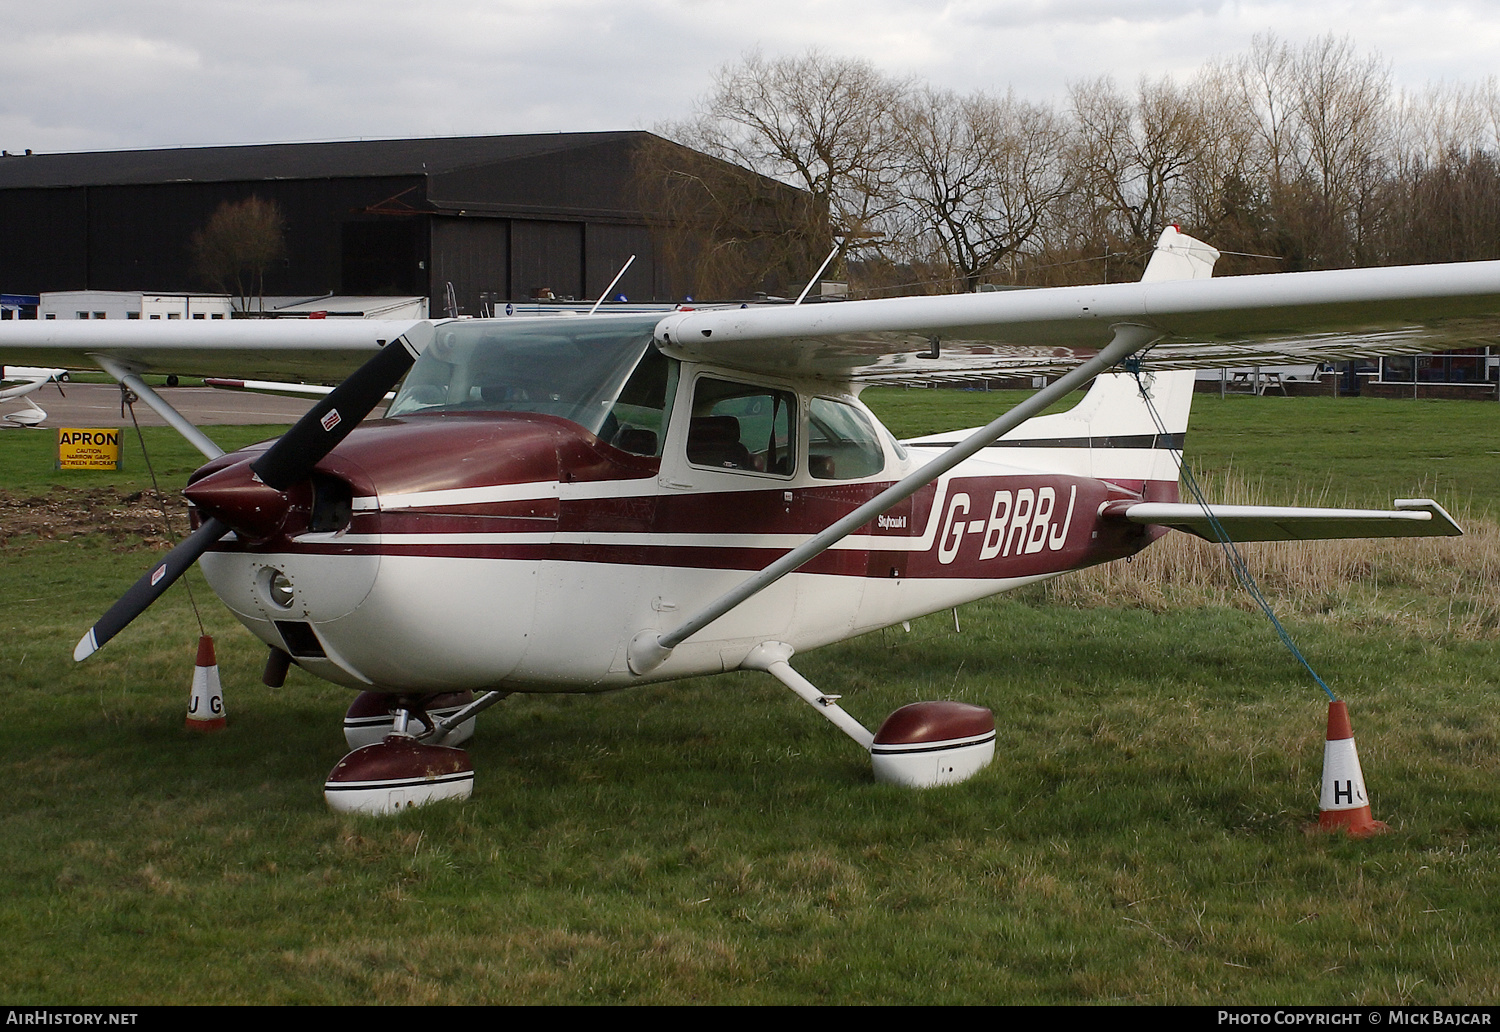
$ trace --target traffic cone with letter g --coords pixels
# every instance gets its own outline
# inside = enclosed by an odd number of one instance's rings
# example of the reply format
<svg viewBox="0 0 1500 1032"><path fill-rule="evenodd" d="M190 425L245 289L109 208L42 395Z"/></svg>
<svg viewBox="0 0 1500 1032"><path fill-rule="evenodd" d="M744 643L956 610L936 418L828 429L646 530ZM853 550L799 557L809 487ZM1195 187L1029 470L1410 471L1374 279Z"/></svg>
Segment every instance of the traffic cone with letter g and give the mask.
<svg viewBox="0 0 1500 1032"><path fill-rule="evenodd" d="M1351 837L1360 838L1369 837L1390 830L1386 824L1373 819L1346 705L1342 700L1329 703L1319 823L1319 830L1330 832L1343 830Z"/></svg>
<svg viewBox="0 0 1500 1032"><path fill-rule="evenodd" d="M212 636L204 635L200 637L189 705L185 725L188 730L206 732L221 730L226 724L220 679Z"/></svg>

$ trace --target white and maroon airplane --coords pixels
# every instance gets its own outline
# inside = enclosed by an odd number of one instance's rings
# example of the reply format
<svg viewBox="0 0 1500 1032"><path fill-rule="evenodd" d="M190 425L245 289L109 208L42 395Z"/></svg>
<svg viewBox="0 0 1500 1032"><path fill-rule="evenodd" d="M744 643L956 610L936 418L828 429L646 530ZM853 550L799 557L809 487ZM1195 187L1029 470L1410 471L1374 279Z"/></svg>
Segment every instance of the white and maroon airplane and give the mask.
<svg viewBox="0 0 1500 1032"><path fill-rule="evenodd" d="M345 724L352 747L324 786L334 808L378 812L471 793L473 771L459 742L480 710L512 692L592 692L743 668L770 672L871 753L877 777L917 786L964 779L990 761L996 733L989 710L945 701L898 709L874 735L789 665L796 653L1141 550L1172 527L1211 538L1209 512L1178 500L1178 469L1196 367L1442 350L1500 337L1500 262L1209 279L1217 251L1169 228L1140 283L821 304L388 324L334 321L208 324L7 323L0 327L0 356L101 365L169 418L210 458L186 487L197 527L82 637L75 659L101 648L196 561L225 605L271 649L267 680L277 682L290 664L361 693ZM281 439L225 455L139 380L144 369L252 377L324 376L375 353ZM899 443L857 399L862 385L1024 372L1065 375L984 428ZM1213 506L1213 519L1236 541L1462 533L1436 502L1400 499L1390 511ZM1040 416L1047 405L1093 380L1072 411ZM361 422L400 383L384 418Z"/></svg>

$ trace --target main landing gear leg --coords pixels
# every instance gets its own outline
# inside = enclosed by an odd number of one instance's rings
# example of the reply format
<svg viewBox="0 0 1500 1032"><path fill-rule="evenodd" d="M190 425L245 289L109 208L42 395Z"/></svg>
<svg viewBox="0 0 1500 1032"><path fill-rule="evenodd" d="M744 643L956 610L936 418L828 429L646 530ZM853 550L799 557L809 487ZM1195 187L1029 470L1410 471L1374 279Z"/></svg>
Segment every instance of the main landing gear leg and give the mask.
<svg viewBox="0 0 1500 1032"><path fill-rule="evenodd" d="M871 754L876 780L914 787L927 787L963 781L988 765L993 757L996 734L993 715L987 708L949 701L922 702L905 706L891 714L874 735L837 704L838 697L824 694L788 665L794 649L786 643L768 642L755 647L740 667L765 671L786 685Z"/></svg>
<svg viewBox="0 0 1500 1032"><path fill-rule="evenodd" d="M474 773L467 753L462 749L419 743L412 732L418 728L425 730L432 725L424 707L426 696L398 696L390 710L390 731L380 742L354 749L337 764L325 783L325 801L336 812L381 815L442 800L467 799L472 794Z"/></svg>

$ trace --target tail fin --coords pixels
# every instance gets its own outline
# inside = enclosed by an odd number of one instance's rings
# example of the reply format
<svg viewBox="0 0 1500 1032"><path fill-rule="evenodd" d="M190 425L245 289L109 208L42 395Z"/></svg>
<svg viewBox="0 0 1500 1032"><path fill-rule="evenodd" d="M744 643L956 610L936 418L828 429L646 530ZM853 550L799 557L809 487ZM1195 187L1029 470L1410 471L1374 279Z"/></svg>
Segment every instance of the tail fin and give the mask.
<svg viewBox="0 0 1500 1032"><path fill-rule="evenodd" d="M1177 459L1188 424L1196 372L1189 370L1141 375L1161 424L1160 428L1142 397L1135 375L1123 373L1101 374L1082 400L1067 412L1033 418L1009 433L999 442L1002 447L1026 447L1020 442L1035 442L1031 447L1060 449L1051 456L1082 475L1118 480L1163 480L1175 483L1178 477ZM1170 227L1162 233L1141 282L1210 278L1219 251ZM1062 449L1072 452L1065 460Z"/></svg>
<svg viewBox="0 0 1500 1032"><path fill-rule="evenodd" d="M1142 276L1141 282L1157 282L1177 280L1206 279L1211 277L1214 264L1220 256L1220 252L1211 246L1182 233L1174 226L1169 226L1161 235L1155 250Z"/></svg>

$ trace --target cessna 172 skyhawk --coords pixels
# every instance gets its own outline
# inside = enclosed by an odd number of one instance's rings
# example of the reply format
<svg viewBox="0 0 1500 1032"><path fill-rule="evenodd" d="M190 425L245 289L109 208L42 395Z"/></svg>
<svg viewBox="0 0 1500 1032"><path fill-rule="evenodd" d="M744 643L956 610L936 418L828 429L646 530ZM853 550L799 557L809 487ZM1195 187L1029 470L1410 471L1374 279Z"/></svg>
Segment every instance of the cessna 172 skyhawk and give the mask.
<svg viewBox="0 0 1500 1032"><path fill-rule="evenodd" d="M4 324L0 354L18 360L100 364L186 432L210 459L186 486L197 529L149 571L80 640L75 659L101 648L196 561L225 605L271 649L270 683L291 663L363 693L348 726L370 715L390 734L345 756L325 785L331 806L374 812L470 793L473 773L465 752L449 745L480 709L512 692L596 692L735 669L766 670L870 751L878 777L919 786L961 779L988 763L996 737L990 711L958 703L922 702L896 711L874 735L791 667L793 654L1140 550L1172 527L1208 536L1207 513L1178 499L1178 463L1196 367L1442 350L1500 335L1500 262L1208 279L1217 250L1167 229L1141 283L805 305L406 323ZM225 455L139 380L144 369L280 379L329 377L374 353L279 440ZM899 443L856 398L862 384L1027 372L1065 375L981 430ZM1215 507L1216 520L1237 541L1462 533L1435 502L1407 499L1390 511ZM1039 416L1046 405L1094 380L1072 411ZM385 418L359 424L399 382ZM453 712L451 695L486 693Z"/></svg>

